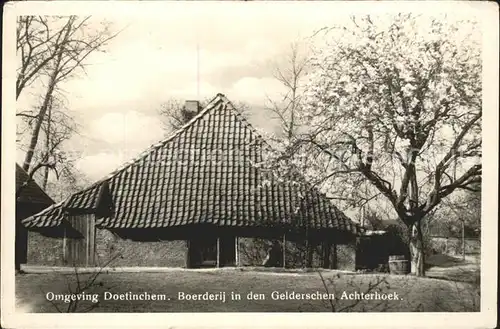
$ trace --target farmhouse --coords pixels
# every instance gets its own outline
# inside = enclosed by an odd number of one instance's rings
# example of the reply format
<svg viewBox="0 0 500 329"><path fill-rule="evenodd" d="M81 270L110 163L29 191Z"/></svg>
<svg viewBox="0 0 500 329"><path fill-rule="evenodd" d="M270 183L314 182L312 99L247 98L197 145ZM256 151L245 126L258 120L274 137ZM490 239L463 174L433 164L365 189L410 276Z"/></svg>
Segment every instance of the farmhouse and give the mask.
<svg viewBox="0 0 500 329"><path fill-rule="evenodd" d="M85 189L23 221L29 231L28 264L77 266L100 266L113 260L111 266L165 266L194 268L198 267L249 266L261 265L269 247L278 245L282 256L278 266L295 267L323 267L355 270L355 239L361 229L319 192L302 184L293 183L259 167L269 146L251 125L238 112L224 95L219 94L184 126L168 138L156 144L106 177Z"/></svg>
<svg viewBox="0 0 500 329"><path fill-rule="evenodd" d="M15 268L19 269L21 264L26 263L27 257L27 230L21 223L22 220L41 211L55 203L36 183L23 168L16 164L16 220L15 243Z"/></svg>

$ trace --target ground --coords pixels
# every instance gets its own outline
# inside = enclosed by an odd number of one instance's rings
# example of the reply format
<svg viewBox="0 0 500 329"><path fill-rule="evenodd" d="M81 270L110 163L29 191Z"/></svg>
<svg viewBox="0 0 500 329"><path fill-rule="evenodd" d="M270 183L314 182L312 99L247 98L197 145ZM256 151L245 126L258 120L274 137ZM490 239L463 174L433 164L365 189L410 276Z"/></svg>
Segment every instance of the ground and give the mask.
<svg viewBox="0 0 500 329"><path fill-rule="evenodd" d="M96 293L100 295L100 302L93 312L261 312L269 311L278 312L315 312L398 311L404 312L421 311L427 312L440 311L479 311L479 289L473 282L463 282L431 278L419 278L412 276L381 274L357 274L334 271L315 272L285 273L227 268L229 269L191 270L176 269L158 273L103 273L99 275L94 285L87 293ZM68 293L68 282L75 284L75 274L47 273L45 274L20 274L16 276L17 305L22 310L30 312L58 312L56 307L63 311L67 305L60 301L54 305L45 299L47 293ZM104 291L115 293L136 293L165 294L170 300L154 301L102 300ZM272 298L272 292L277 291L281 293L327 293L335 293L335 299L331 303L327 300L276 300ZM400 300L359 300L341 299L344 290L347 294L355 292L376 292L396 295ZM226 301L193 301L179 300L179 292L190 294L226 292ZM428 272L445 278L447 273L457 271L448 262L441 268L435 265ZM264 300L247 299L249 292L263 294ZM80 302L76 311L83 311L93 304L89 302ZM230 300L231 292L242 294L241 300ZM80 274L80 282L84 283L89 274Z"/></svg>
<svg viewBox="0 0 500 329"><path fill-rule="evenodd" d="M429 277L445 279L454 281L469 282L479 284L480 274L480 259L479 255L466 255L464 259L460 256L454 256L439 254L430 257L426 262L428 264L429 268L425 274Z"/></svg>

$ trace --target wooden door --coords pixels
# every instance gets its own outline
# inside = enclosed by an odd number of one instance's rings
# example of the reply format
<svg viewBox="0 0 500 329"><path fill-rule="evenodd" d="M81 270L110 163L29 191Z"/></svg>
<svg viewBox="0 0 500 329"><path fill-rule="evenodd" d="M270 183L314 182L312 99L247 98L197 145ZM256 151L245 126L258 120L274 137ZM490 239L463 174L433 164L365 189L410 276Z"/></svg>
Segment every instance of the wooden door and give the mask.
<svg viewBox="0 0 500 329"><path fill-rule="evenodd" d="M66 231L65 240L65 255L64 260L66 265L71 266L76 266L80 267L87 266L94 266L95 234L94 216L90 214L84 214L86 215L69 216L68 220L71 227Z"/></svg>
<svg viewBox="0 0 500 329"><path fill-rule="evenodd" d="M219 266L235 266L236 264L236 248L235 237L233 236L224 236L220 238L220 257L219 262L220 262Z"/></svg>
<svg viewBox="0 0 500 329"><path fill-rule="evenodd" d="M235 236L223 236L218 238L214 236L200 238L192 239L189 243L189 247L188 251L189 255L188 260L188 267L196 268L203 267L210 267L235 266L236 262L236 257Z"/></svg>

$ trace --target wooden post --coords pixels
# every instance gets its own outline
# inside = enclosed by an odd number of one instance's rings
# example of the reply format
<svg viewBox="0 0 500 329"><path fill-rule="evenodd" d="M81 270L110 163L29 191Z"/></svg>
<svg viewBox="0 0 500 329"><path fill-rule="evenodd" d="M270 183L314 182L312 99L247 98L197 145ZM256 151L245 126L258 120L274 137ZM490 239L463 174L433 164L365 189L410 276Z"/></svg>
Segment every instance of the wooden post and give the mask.
<svg viewBox="0 0 500 329"><path fill-rule="evenodd" d="M465 259L465 228L464 221L462 221L462 257L464 261Z"/></svg>
<svg viewBox="0 0 500 329"><path fill-rule="evenodd" d="M332 264L332 268L334 269L338 269L337 249L337 243L333 243L332 260L333 260Z"/></svg>
<svg viewBox="0 0 500 329"><path fill-rule="evenodd" d="M86 217L84 222L86 227L85 228L85 267L94 266L95 239L95 218L93 214L83 215Z"/></svg>
<svg viewBox="0 0 500 329"><path fill-rule="evenodd" d="M95 256L95 216L91 214L91 218L89 220L89 235L88 239L89 249L89 260L88 262L90 266L94 266L95 264L94 260Z"/></svg>
<svg viewBox="0 0 500 329"><path fill-rule="evenodd" d="M361 217L362 225L361 223L362 227L365 227L365 205L363 205L361 209L361 213L362 219Z"/></svg>
<svg viewBox="0 0 500 329"><path fill-rule="evenodd" d="M63 264L67 264L66 245L66 239L67 239L66 235L66 231L67 231L66 227L64 227L63 232L63 247L62 245L63 251Z"/></svg>
<svg viewBox="0 0 500 329"><path fill-rule="evenodd" d="M186 240L186 246L187 248L185 256L185 266L186 268L190 268L191 266L191 249L190 240Z"/></svg>
<svg viewBox="0 0 500 329"><path fill-rule="evenodd" d="M311 268L312 266L312 262L313 256L311 243L310 239L309 230L307 230L306 237L306 268Z"/></svg>
<svg viewBox="0 0 500 329"><path fill-rule="evenodd" d="M239 249L238 238L239 237L235 236L235 266L238 267L239 267L240 263L239 265Z"/></svg>
<svg viewBox="0 0 500 329"><path fill-rule="evenodd" d="M324 268L330 268L330 241L328 240L322 242L322 253L323 261L322 259L323 267Z"/></svg>
<svg viewBox="0 0 500 329"><path fill-rule="evenodd" d="M88 218L84 218L86 219L85 228L85 253L85 266L87 267L89 266L90 250L90 230L91 222L90 224L91 219L91 215L88 215Z"/></svg>
<svg viewBox="0 0 500 329"><path fill-rule="evenodd" d="M283 235L283 244L282 249L283 257L282 255L283 259L283 268L287 267L286 266L286 231Z"/></svg>
<svg viewBox="0 0 500 329"><path fill-rule="evenodd" d="M218 235L217 240L217 248L216 255L217 253L216 258L216 267L219 268L220 266L220 239Z"/></svg>

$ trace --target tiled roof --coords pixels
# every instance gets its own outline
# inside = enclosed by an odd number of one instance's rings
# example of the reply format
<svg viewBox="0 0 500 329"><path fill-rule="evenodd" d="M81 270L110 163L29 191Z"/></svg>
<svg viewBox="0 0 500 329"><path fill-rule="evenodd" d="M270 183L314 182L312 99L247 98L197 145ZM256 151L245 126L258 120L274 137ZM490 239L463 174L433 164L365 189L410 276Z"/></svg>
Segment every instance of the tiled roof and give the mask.
<svg viewBox="0 0 500 329"><path fill-rule="evenodd" d="M30 179L29 174L20 166L16 163L16 192L23 186L18 197L16 201L26 203L32 203L46 205L48 206L54 204L54 202L41 188L33 179Z"/></svg>
<svg viewBox="0 0 500 329"><path fill-rule="evenodd" d="M54 227L61 225L65 219L65 215L64 210L62 206L62 202L54 204L39 213L25 219L21 221L25 227L31 228L35 228Z"/></svg>
<svg viewBox="0 0 500 329"><path fill-rule="evenodd" d="M54 210L61 207L69 211L96 211L105 206L110 212L99 212L97 226L105 228L152 228L207 223L223 226L255 226L286 225L297 223L319 228L333 228L354 233L359 232L359 227L334 206L325 196L314 190L308 190L302 185L276 179L255 165L263 160L263 153L269 146L257 132L234 108L224 95L218 94L197 116L170 137L153 146L103 179L84 190L71 196L63 203L25 220L25 226L53 226L61 224L61 215Z"/></svg>

